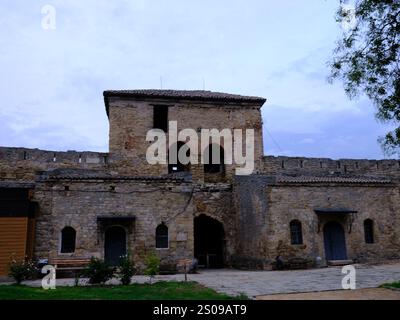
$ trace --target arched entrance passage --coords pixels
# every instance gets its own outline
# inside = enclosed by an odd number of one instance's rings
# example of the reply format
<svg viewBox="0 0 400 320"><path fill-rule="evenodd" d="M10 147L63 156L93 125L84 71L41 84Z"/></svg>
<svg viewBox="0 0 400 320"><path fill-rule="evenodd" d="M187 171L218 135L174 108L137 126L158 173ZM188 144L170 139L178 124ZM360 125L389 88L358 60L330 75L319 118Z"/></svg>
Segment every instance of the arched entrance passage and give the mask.
<svg viewBox="0 0 400 320"><path fill-rule="evenodd" d="M194 255L197 260L198 258L198 265L208 268L219 268L223 267L224 261L224 229L222 223L205 215L200 215L194 219Z"/></svg>
<svg viewBox="0 0 400 320"><path fill-rule="evenodd" d="M115 266L119 264L120 257L126 255L127 250L126 249L126 233L124 228L120 226L112 226L107 228L105 232L105 241L104 245L105 255L105 261L111 265Z"/></svg>
<svg viewBox="0 0 400 320"><path fill-rule="evenodd" d="M347 256L344 230L341 224L335 221L325 223L323 231L324 233L324 237L325 255L327 260L347 260Z"/></svg>

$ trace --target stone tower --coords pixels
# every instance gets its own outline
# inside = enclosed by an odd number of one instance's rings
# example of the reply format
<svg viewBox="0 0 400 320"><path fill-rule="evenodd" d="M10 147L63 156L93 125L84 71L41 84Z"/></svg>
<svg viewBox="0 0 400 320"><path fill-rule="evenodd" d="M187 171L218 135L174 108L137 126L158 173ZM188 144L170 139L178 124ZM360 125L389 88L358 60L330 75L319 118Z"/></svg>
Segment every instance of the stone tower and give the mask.
<svg viewBox="0 0 400 320"><path fill-rule="evenodd" d="M262 123L260 109L264 102L264 98L237 95L204 91L147 90L119 90L117 91L104 91L105 104L110 125L109 136L110 165L117 174L161 176L174 171L168 164L150 165L146 160L146 151L150 144L146 139L147 132L154 128L158 128L168 133L168 122L176 121L178 131L189 128L194 130L200 134L201 129L216 129L220 131L224 129L232 130L237 129L254 129L254 148L255 170L258 170L263 155L262 138ZM235 164L226 164L222 171L209 174L201 162L199 142L199 150L197 150L198 164L192 164L183 168L175 168L175 171L183 171L190 173L194 181L222 181L231 180L235 168ZM243 132L243 148L245 141L245 137ZM224 148L224 140L220 145Z"/></svg>

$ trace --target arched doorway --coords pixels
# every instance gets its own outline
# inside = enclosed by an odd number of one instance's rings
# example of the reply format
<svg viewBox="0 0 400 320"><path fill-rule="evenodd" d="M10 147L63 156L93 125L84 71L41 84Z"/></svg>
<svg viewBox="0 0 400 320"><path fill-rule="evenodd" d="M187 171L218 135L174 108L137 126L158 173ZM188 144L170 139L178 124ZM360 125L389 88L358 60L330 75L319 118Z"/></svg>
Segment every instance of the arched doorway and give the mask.
<svg viewBox="0 0 400 320"><path fill-rule="evenodd" d="M344 230L341 224L335 221L331 221L326 223L323 230L324 234L324 238L325 254L327 260L347 260L347 256Z"/></svg>
<svg viewBox="0 0 400 320"><path fill-rule="evenodd" d="M126 255L126 233L124 228L120 226L113 226L106 229L105 234L105 241L104 245L105 255L105 261L111 265L115 266L119 264L120 257Z"/></svg>
<svg viewBox="0 0 400 320"><path fill-rule="evenodd" d="M224 264L224 231L222 223L203 214L194 219L194 255L197 260L200 267L213 268L221 268Z"/></svg>

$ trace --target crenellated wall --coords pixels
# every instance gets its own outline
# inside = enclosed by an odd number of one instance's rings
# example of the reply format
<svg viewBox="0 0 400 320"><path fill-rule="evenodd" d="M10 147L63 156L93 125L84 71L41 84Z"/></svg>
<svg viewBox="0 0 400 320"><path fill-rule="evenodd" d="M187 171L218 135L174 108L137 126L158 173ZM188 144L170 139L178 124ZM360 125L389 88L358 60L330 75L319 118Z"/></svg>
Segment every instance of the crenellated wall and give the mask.
<svg viewBox="0 0 400 320"><path fill-rule="evenodd" d="M396 160L377 160L355 159L341 159L335 160L327 158L286 157L284 156L263 156L261 173L271 175L313 175L317 176L330 175L363 175L371 177L375 176L381 177L400 178L400 161Z"/></svg>
<svg viewBox="0 0 400 320"><path fill-rule="evenodd" d="M76 151L68 151L64 152L60 151L49 151L37 149L4 147L0 147L0 179L3 180L34 181L36 177L36 172L61 168L101 169L106 169L108 166L108 153L94 152L90 152L86 151L82 152Z"/></svg>

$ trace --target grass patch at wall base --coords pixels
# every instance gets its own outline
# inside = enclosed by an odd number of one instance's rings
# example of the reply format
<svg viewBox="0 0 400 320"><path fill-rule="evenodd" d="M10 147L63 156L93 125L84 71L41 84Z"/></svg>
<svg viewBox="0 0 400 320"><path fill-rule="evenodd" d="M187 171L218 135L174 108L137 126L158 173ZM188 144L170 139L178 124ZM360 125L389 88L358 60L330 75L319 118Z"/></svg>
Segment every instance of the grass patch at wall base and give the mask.
<svg viewBox="0 0 400 320"><path fill-rule="evenodd" d="M99 300L146 300L150 299L157 300L174 300L179 299L192 300L196 299L203 300L209 300L213 299L222 300L236 299L227 295L218 293L195 282L158 282L154 284L134 284L126 286L110 286L112 285L98 286L58 287L53 290L45 290L41 288L24 286L25 285L0 285L0 300L90 300L94 299Z"/></svg>

